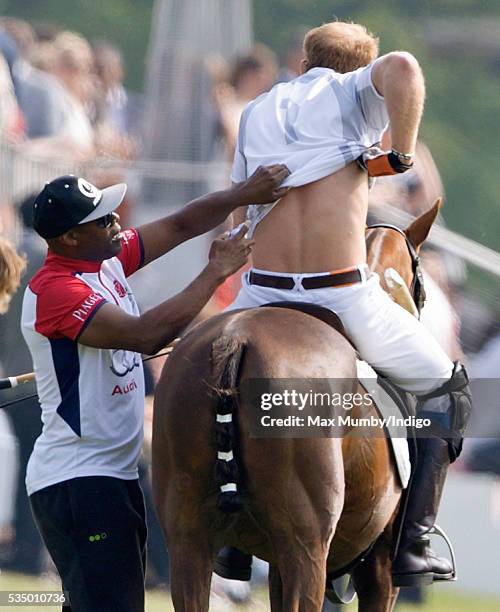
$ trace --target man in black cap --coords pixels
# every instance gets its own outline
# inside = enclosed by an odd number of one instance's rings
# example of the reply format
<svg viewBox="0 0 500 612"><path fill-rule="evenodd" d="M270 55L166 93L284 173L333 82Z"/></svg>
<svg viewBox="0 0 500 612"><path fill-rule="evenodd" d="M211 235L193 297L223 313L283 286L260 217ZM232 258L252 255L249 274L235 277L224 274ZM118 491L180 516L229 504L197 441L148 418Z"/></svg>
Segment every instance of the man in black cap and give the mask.
<svg viewBox="0 0 500 612"><path fill-rule="evenodd" d="M42 414L43 430L36 442L27 467L26 484L36 522L59 572L73 612L143 611L146 527L142 494L138 484L137 464L142 442L144 385L140 353L152 354L172 341L197 315L220 283L245 264L253 243L243 237L245 229L213 241L207 266L183 292L141 315L126 279L132 273L185 241L218 226L237 206L274 201L287 190L278 187L289 172L284 165L258 169L250 179L229 189L199 198L174 214L135 229L121 231L116 211L126 192L124 183L100 190L86 180L73 176L63 176L47 184L34 202L34 228L47 242L50 248L44 264L28 285L23 301L22 330L33 359Z"/></svg>

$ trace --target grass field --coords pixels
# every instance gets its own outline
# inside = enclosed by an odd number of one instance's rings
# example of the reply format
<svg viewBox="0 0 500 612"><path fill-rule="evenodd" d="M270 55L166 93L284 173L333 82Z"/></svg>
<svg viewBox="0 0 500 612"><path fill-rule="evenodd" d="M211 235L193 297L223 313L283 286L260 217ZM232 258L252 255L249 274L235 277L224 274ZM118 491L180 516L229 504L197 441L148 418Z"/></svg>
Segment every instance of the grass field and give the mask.
<svg viewBox="0 0 500 612"><path fill-rule="evenodd" d="M500 612L500 600L484 599L478 599L459 595L458 589L447 587L429 589L428 601L423 605L418 607L407 604L398 606L398 612ZM56 581L48 579L36 579L18 574L2 573L0 577L0 591L43 590L56 590L60 587ZM237 606L221 601L214 601L210 611L217 612L240 612L247 611L264 612L270 609L267 603L267 592L263 589L257 592L253 601L245 606ZM157 591L147 593L146 604L146 612L172 612L173 608L168 593ZM42 607L22 606L9 607L0 605L0 610L16 610L16 612L32 612L36 609L45 612L59 611L61 607L46 606ZM353 612L358 608L353 603L351 606L343 607L344 612Z"/></svg>

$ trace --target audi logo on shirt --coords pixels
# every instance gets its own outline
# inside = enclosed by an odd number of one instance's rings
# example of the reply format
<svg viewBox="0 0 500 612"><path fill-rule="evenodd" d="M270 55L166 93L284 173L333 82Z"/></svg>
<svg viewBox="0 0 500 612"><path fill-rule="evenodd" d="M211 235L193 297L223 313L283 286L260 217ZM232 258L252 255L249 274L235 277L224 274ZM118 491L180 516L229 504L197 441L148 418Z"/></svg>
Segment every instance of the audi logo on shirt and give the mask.
<svg viewBox="0 0 500 612"><path fill-rule="evenodd" d="M117 376L122 377L131 372L137 367L139 367L140 361L139 355L133 352L120 349L111 350L111 361L110 370Z"/></svg>

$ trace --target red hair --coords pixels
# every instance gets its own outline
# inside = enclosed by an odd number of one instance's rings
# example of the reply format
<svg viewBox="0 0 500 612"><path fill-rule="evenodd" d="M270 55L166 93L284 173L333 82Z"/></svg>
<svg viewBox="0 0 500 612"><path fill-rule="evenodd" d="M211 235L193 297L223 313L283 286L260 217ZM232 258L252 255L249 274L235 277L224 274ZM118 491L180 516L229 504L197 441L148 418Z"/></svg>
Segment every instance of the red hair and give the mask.
<svg viewBox="0 0 500 612"><path fill-rule="evenodd" d="M305 36L303 48L308 70L314 67L321 67L330 68L340 73L350 72L371 63L378 55L379 47L379 40L363 26L358 24L342 22L331 22L310 30Z"/></svg>

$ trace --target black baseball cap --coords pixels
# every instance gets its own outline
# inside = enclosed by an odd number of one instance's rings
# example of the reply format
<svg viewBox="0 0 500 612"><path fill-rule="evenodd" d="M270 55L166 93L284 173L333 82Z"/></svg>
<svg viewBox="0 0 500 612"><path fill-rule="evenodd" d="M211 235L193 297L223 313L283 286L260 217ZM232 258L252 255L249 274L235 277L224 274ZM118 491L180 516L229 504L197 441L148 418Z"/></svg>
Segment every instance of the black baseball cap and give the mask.
<svg viewBox="0 0 500 612"><path fill-rule="evenodd" d="M47 183L41 192L36 196L33 206L33 227L40 236L47 239L54 238L61 235L77 225L92 221L114 211L120 204L124 198L127 187L124 183L114 185L101 190L87 180L73 175L66 175Z"/></svg>

